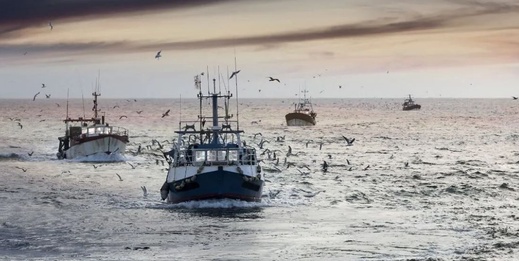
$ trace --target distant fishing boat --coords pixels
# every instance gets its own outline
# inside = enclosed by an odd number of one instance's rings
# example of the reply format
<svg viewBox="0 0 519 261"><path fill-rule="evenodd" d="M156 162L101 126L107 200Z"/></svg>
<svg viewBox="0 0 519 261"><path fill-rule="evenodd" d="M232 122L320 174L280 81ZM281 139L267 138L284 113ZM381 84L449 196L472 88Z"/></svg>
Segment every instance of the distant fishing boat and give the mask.
<svg viewBox="0 0 519 261"><path fill-rule="evenodd" d="M294 104L294 111L285 115L287 126L314 126L316 123L316 118L317 114L314 112L312 104L310 100L306 96L307 90L301 91L304 95L303 99L300 99L298 103Z"/></svg>
<svg viewBox="0 0 519 261"><path fill-rule="evenodd" d="M405 111L410 110L417 110L421 109L421 105L415 103L410 94L409 97L409 98L404 100L403 106L403 110Z"/></svg>
<svg viewBox="0 0 519 261"><path fill-rule="evenodd" d="M67 106L67 116L64 121L66 125L66 130L65 135L59 138L59 146L57 154L58 159L72 159L82 157L87 157L99 155L104 155L123 154L129 141L128 136L128 130L121 127L110 126L105 120L104 116L98 117L98 108L97 97L102 95L97 92L93 92L94 99L93 101L94 105L92 109L94 112L94 117L89 119L81 117L77 118L72 118L68 117L68 103Z"/></svg>
<svg viewBox="0 0 519 261"><path fill-rule="evenodd" d="M165 154L169 162L169 168L166 179L161 189L161 198L170 203L177 203L194 200L219 199L235 199L253 202L259 202L261 198L264 180L256 155L256 150L242 142L240 135L243 131L239 129L239 120L231 121L232 115L229 114L229 102L232 95L229 91L225 94L216 91L215 79L213 79L213 92L203 96L201 89L201 74L194 77L196 89L200 90L197 96L200 104L200 111L196 121L180 121L179 126L177 142L173 144L172 150ZM204 116L203 105L203 100L210 100L212 111L211 116ZM223 100L223 116L219 115L219 100Z"/></svg>

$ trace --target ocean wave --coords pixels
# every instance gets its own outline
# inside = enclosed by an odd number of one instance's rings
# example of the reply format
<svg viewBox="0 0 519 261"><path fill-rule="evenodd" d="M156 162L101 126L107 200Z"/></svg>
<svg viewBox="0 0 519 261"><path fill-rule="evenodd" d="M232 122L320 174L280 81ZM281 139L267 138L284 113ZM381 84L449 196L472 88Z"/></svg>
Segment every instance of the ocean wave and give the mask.
<svg viewBox="0 0 519 261"><path fill-rule="evenodd" d="M0 153L0 161L13 160L25 160L28 158L24 155L23 155L15 153Z"/></svg>
<svg viewBox="0 0 519 261"><path fill-rule="evenodd" d="M73 159L69 160L75 162L123 162L127 161L127 157L124 155L118 153L116 154L107 155L103 154L100 154L88 156L80 157Z"/></svg>

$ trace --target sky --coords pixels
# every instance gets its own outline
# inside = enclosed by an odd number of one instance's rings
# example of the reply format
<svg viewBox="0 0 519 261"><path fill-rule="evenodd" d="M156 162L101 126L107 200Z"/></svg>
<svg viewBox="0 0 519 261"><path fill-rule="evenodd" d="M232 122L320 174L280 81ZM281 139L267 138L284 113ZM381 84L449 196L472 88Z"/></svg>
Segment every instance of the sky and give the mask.
<svg viewBox="0 0 519 261"><path fill-rule="evenodd" d="M218 89L235 91L236 83L227 79L233 71L238 70L238 91L241 98L285 98L298 97L304 88L312 98L404 98L409 94L424 98L506 98L519 95L519 2L515 0L320 0L168 0L0 0L0 98L32 99L35 93L51 94L51 98L80 97L91 93L98 79L102 97L115 98L196 98L193 76L204 72L203 87L207 87L206 77L215 78ZM268 77L278 78L281 82L269 81ZM159 50L162 57L154 58Z"/></svg>

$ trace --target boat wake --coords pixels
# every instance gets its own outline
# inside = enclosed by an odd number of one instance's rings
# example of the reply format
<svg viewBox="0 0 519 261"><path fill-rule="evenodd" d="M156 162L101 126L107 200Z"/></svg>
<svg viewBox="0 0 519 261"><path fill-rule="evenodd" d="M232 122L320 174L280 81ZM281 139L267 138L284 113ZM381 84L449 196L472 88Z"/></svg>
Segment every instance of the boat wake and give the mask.
<svg viewBox="0 0 519 261"><path fill-rule="evenodd" d="M266 202L250 202L232 199L212 199L208 200L190 201L173 204L167 203L163 203L155 205L150 205L146 208L163 209L217 209L246 208L250 208L267 207L270 205Z"/></svg>
<svg viewBox="0 0 519 261"><path fill-rule="evenodd" d="M118 153L114 154L110 154L110 155L103 154L99 154L74 158L75 159L70 159L70 161L75 162L123 162L127 161L127 160L126 156Z"/></svg>
<svg viewBox="0 0 519 261"><path fill-rule="evenodd" d="M25 160L28 158L23 155L15 153L0 153L0 161L17 160Z"/></svg>

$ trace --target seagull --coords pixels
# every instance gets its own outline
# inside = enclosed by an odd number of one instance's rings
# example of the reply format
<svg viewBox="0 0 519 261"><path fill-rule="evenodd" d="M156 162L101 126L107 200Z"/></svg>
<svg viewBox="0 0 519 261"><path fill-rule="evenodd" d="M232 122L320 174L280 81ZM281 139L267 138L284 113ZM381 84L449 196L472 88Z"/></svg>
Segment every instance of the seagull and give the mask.
<svg viewBox="0 0 519 261"><path fill-rule="evenodd" d="M23 129L23 125L19 122L17 122L19 127L21 128L19 129Z"/></svg>
<svg viewBox="0 0 519 261"><path fill-rule="evenodd" d="M48 94L45 94L45 95L47 99L51 97L51 94L46 95Z"/></svg>
<svg viewBox="0 0 519 261"><path fill-rule="evenodd" d="M143 192L143 196L146 197L148 196L148 194L147 190L145 186L141 186L141 188Z"/></svg>
<svg viewBox="0 0 519 261"><path fill-rule="evenodd" d="M255 133L253 138L254 138L255 140L257 135L262 136L262 133Z"/></svg>
<svg viewBox="0 0 519 261"><path fill-rule="evenodd" d="M144 111L140 110L142 111L136 111L137 114L140 114Z"/></svg>
<svg viewBox="0 0 519 261"><path fill-rule="evenodd" d="M41 93L39 92L35 94L33 98L33 101L35 101L36 97Z"/></svg>
<svg viewBox="0 0 519 261"><path fill-rule="evenodd" d="M403 166L407 168L409 166L409 162L405 162L404 164L405 165Z"/></svg>
<svg viewBox="0 0 519 261"><path fill-rule="evenodd" d="M161 51L163 50L161 50L158 52L157 53L155 57L157 59L159 59L161 56Z"/></svg>
<svg viewBox="0 0 519 261"><path fill-rule="evenodd" d="M46 87L44 83L42 83L42 87L40 88L45 88Z"/></svg>
<svg viewBox="0 0 519 261"><path fill-rule="evenodd" d="M122 115L122 117L121 115L119 119L125 118L129 118L125 115Z"/></svg>
<svg viewBox="0 0 519 261"><path fill-rule="evenodd" d="M169 109L164 113L162 114L162 118L167 117L165 116L169 116L170 109Z"/></svg>
<svg viewBox="0 0 519 261"><path fill-rule="evenodd" d="M101 165L95 166L97 165L93 164L94 169L96 169Z"/></svg>
<svg viewBox="0 0 519 261"><path fill-rule="evenodd" d="M263 147L264 143L268 143L270 141L266 140L265 140L262 138L260 142L258 144L259 148L262 149L263 149Z"/></svg>
<svg viewBox="0 0 519 261"><path fill-rule="evenodd" d="M117 173L116 172L117 177L118 175L119 181L123 181L123 180L119 174Z"/></svg>
<svg viewBox="0 0 519 261"><path fill-rule="evenodd" d="M51 22L49 22L50 30L53 30L53 26Z"/></svg>
<svg viewBox="0 0 519 261"><path fill-rule="evenodd" d="M29 156L32 156L34 152L33 150L32 152L28 153Z"/></svg>
<svg viewBox="0 0 519 261"><path fill-rule="evenodd" d="M115 105L115 107L114 105L112 109L119 108L119 105Z"/></svg>
<svg viewBox="0 0 519 261"><path fill-rule="evenodd" d="M229 79L232 79L234 75L236 75L242 70L238 70L238 71L233 72L230 77Z"/></svg>
<svg viewBox="0 0 519 261"><path fill-rule="evenodd" d="M323 161L322 168L323 171L326 172L327 172L328 168L328 165L326 161Z"/></svg>
<svg viewBox="0 0 519 261"><path fill-rule="evenodd" d="M56 103L57 107L60 107L60 104L58 103Z"/></svg>
<svg viewBox="0 0 519 261"><path fill-rule="evenodd" d="M513 96L512 95L513 100L517 100L518 98L519 97Z"/></svg>
<svg viewBox="0 0 519 261"><path fill-rule="evenodd" d="M18 167L15 168L20 169L24 172L28 171L27 170L27 169L16 166Z"/></svg>
<svg viewBox="0 0 519 261"><path fill-rule="evenodd" d="M344 136L342 136L346 141L347 142L347 146L352 146L354 141L355 141L355 138L351 139L351 140L347 138Z"/></svg>
<svg viewBox="0 0 519 261"><path fill-rule="evenodd" d="M370 166L371 165L367 165L363 170L367 170Z"/></svg>
<svg viewBox="0 0 519 261"><path fill-rule="evenodd" d="M278 81L276 82L280 83L280 80L276 78L271 77L267 77L269 78L269 81Z"/></svg>
<svg viewBox="0 0 519 261"><path fill-rule="evenodd" d="M135 169L135 166L128 162L127 163L133 168L131 169Z"/></svg>

